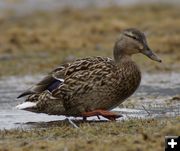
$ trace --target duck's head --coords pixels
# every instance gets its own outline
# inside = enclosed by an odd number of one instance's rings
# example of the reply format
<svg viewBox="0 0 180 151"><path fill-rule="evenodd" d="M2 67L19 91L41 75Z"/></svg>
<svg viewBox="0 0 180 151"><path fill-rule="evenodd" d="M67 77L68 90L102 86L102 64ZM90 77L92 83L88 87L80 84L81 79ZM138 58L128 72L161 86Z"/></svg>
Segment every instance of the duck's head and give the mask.
<svg viewBox="0 0 180 151"><path fill-rule="evenodd" d="M161 62L161 59L158 58L149 47L147 43L146 37L145 37L144 33L138 30L139 29L132 28L128 28L130 29L123 30L120 35L115 44L114 49L114 59L118 61L121 57L121 56L125 55L130 56L137 53L141 53L145 55L151 59L156 61Z"/></svg>

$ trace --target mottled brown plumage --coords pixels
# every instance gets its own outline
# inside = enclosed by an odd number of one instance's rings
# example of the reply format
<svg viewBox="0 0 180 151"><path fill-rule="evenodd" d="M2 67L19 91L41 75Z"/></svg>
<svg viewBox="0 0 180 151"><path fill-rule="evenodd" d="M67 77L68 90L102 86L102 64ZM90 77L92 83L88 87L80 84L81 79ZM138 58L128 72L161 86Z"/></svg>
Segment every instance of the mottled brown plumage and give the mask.
<svg viewBox="0 0 180 151"><path fill-rule="evenodd" d="M109 110L115 107L121 103L127 98L135 92L139 85L141 80L141 74L139 69L135 63L131 60L131 56L136 53L142 53L152 59L160 62L156 55L152 53L147 44L145 36L143 33L136 29L133 28L122 31L119 37L115 43L114 50L114 60L109 58L103 57L92 57L88 58L80 59L68 64L63 65L59 67L54 70L40 82L19 96L20 97L27 95L29 95L25 102L34 102L36 105L29 107L23 107L19 104L18 108L28 110L34 112L39 112L56 115L80 116L103 115L108 118L107 115L112 116L109 112L101 111L104 110ZM96 112L94 111L99 110Z"/></svg>

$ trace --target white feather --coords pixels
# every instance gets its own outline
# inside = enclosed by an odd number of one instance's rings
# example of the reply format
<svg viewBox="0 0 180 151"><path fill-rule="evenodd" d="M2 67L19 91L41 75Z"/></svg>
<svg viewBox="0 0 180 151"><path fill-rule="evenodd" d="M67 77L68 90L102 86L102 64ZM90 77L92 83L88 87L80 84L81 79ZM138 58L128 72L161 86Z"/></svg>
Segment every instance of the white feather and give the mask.
<svg viewBox="0 0 180 151"><path fill-rule="evenodd" d="M65 79L59 78L58 78L54 75L52 75L54 79L55 78L57 80L61 81L63 84L64 80Z"/></svg>
<svg viewBox="0 0 180 151"><path fill-rule="evenodd" d="M59 81L64 82L64 79L58 79Z"/></svg>
<svg viewBox="0 0 180 151"><path fill-rule="evenodd" d="M24 109L35 107L37 103L33 102L25 102L21 104L16 106L16 109L22 110L26 110Z"/></svg>

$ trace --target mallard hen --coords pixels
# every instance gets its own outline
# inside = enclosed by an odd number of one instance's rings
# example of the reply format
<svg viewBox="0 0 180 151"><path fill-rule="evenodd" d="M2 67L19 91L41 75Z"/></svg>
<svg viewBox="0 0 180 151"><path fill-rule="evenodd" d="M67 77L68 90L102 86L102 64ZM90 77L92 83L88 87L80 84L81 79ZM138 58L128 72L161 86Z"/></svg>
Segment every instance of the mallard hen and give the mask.
<svg viewBox="0 0 180 151"><path fill-rule="evenodd" d="M91 57L77 60L71 63L62 65L54 70L38 83L20 95L18 98L28 96L25 102L17 106L18 109L26 110L38 113L45 113L53 115L80 116L85 118L91 116L98 116L100 115L112 120L121 117L109 111L121 103L135 92L139 85L141 80L141 73L139 69L135 63L131 60L131 56L137 53L141 53L145 55L151 59L160 62L162 61L152 52L148 46L145 35L137 29L131 28L122 31L114 46L114 59L103 57Z"/></svg>

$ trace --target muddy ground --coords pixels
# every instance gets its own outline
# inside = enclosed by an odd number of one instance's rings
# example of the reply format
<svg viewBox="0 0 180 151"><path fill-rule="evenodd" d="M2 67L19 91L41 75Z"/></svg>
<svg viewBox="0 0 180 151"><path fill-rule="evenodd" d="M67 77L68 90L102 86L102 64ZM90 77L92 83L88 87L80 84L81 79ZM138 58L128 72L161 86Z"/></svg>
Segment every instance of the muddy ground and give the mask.
<svg viewBox="0 0 180 151"><path fill-rule="evenodd" d="M78 124L79 128L75 128L70 125L67 121L55 123L55 122L49 125L46 123L39 123L39 127L34 129L26 130L13 130L7 131L5 130L0 132L1 141L0 150L3 151L13 151L11 150L20 151L42 150L53 151L58 151L71 150L78 151L82 150L91 151L91 150L98 151L100 150L107 151L111 150L116 151L142 151L146 150L151 151L160 151L164 150L164 136L169 135L180 135L179 128L180 130L179 118L174 119L170 119L162 120L155 119L145 120L141 120L135 119L126 121L116 122L96 122L86 123L88 122Z"/></svg>

